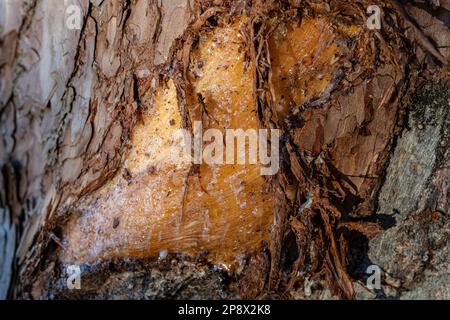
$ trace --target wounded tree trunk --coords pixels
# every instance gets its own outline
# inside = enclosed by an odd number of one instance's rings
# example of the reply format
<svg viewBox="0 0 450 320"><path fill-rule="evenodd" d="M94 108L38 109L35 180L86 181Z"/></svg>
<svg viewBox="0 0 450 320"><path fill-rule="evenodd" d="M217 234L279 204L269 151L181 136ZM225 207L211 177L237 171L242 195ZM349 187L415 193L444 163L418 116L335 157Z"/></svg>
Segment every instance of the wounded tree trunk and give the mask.
<svg viewBox="0 0 450 320"><path fill-rule="evenodd" d="M25 298L261 298L271 296L282 298L371 298L375 297L450 298L447 260L449 256L449 107L447 62L450 56L449 5L448 1L399 4L395 1L214 1L175 0L87 1L30 0L1 2L0 168L0 297ZM268 163L195 163L175 153L176 135L180 128L193 133L198 126L223 132L228 129L268 129L267 149L280 151L273 174L261 174ZM377 265L383 272L381 289L366 289L367 266ZM81 267L81 290L67 288L68 266ZM381 9L381 30L367 27L367 8L372 5ZM80 28L70 28L67 18L74 18L80 7ZM269 130L279 130L279 140L272 137ZM223 145L230 146L227 132Z"/></svg>

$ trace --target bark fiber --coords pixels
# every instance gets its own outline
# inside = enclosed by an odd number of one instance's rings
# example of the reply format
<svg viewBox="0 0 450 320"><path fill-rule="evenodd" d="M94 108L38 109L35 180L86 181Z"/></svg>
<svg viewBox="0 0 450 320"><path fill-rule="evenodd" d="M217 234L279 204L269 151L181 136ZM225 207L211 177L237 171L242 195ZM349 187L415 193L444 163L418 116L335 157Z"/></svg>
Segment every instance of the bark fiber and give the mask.
<svg viewBox="0 0 450 320"><path fill-rule="evenodd" d="M450 118L449 106L450 1L331 1L122 0L38 0L0 1L0 298L46 299L61 298L133 298L137 299L174 298L262 298L297 299L450 298L449 242ZM191 130L197 115L210 127L222 120L203 108L213 108L212 98L201 96L196 74L202 72L201 49L204 36L239 21L239 31L244 69L258 128L281 129L280 171L274 176L264 178L261 196L270 198L273 206L263 224L268 236L255 246L228 272L215 266L212 252L175 252L161 262L155 255L115 256L82 264L83 290L71 291L65 288L65 255L70 228L83 213L83 203L96 196L115 179L130 179L124 165L131 138L155 102L150 93L173 81L182 126ZM81 30L69 30L63 23L68 2L81 6L83 17ZM382 290L368 290L365 286L367 266L377 264L383 269ZM366 26L367 6L377 4L382 10L382 30L369 30ZM303 44L311 61L296 56L303 48L295 46L302 30L320 31ZM187 185L194 187L203 170L189 167ZM121 228L118 220L112 220L114 228ZM285 66L293 58L295 63Z"/></svg>

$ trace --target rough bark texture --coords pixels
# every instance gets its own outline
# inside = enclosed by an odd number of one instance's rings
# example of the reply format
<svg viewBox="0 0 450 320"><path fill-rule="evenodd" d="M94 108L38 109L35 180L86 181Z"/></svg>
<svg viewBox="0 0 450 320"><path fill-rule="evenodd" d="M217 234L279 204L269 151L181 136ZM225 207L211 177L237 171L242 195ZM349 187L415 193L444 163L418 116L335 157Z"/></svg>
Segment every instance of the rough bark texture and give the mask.
<svg viewBox="0 0 450 320"><path fill-rule="evenodd" d="M0 170L0 298L215 298L411 298L450 298L449 242L450 122L447 62L450 56L449 1L414 1L404 4L394 1L205 1L184 0L74 1L83 8L82 30L68 30L63 22L68 2L58 0L0 1ZM157 104L157 97L173 83L181 126L191 129L194 120L201 120L207 127L222 126L227 120L214 110L222 109L220 92L228 90L225 83L217 93L201 81L205 67L202 52L209 35L214 46L232 47L219 37L239 24L236 56L242 55L242 71L225 66L218 76L235 72L250 86L238 94L237 101L248 99L248 108L253 108L258 128L278 128L282 134L280 147L281 167L278 174L264 179L257 187L264 200L263 218L251 234L262 234L229 271L217 267L216 247L184 246L158 262L156 253L125 244L126 251L108 252L107 241L99 254L77 253L72 244L79 226L104 219L119 232L124 223L115 216L108 217L94 205L109 197L106 188L112 184L133 184L141 176L126 169L135 135ZM185 207L184 199L191 197L189 189L204 192L201 177L209 169L186 167L183 197L179 204L189 219L197 220L197 199ZM81 291L67 291L65 268L67 262L82 263L83 287ZM375 263L383 270L382 290L365 289L366 268ZM366 29L366 8L373 3L382 8L382 30ZM128 235L141 236L139 223L131 225ZM89 247L89 231L80 246ZM247 244L255 239L242 238L235 240ZM158 174L153 167L143 175ZM191 235L189 227L180 234Z"/></svg>

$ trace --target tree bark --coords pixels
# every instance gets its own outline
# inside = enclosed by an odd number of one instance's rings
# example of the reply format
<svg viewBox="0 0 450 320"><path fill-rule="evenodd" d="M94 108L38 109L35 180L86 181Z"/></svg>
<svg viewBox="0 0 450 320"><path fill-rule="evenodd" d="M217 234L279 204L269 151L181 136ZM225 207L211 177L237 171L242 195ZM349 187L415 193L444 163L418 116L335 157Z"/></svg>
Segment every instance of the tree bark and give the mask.
<svg viewBox="0 0 450 320"><path fill-rule="evenodd" d="M288 298L450 298L447 262L449 258L449 123L448 66L450 41L448 1L409 2L385 1L328 1L96 0L26 0L1 2L0 113L1 122L0 161L0 298L48 299L59 298L261 298L265 297ZM274 176L260 176L261 165L224 165L210 166L171 161L170 147L175 130L183 128L193 132L196 120L206 129L280 129L280 168ZM70 291L66 285L68 264L82 267L82 289ZM383 270L381 290L366 289L367 269L372 264ZM366 24L370 4L381 8L381 30L370 30ZM81 27L71 30L66 24L71 3L81 9ZM159 145L149 137L161 139Z"/></svg>

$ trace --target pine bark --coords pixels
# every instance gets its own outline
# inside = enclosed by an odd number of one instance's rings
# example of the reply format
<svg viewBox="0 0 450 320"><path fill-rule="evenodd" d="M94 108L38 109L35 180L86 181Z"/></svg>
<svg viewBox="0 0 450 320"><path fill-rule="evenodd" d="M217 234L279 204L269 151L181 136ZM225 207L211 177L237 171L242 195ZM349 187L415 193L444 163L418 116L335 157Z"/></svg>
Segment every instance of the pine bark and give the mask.
<svg viewBox="0 0 450 320"><path fill-rule="evenodd" d="M343 298L405 297L416 298L450 298L446 262L449 258L449 162L450 123L447 62L450 56L449 2L345 1L214 1L186 0L74 1L83 9L81 30L69 30L65 25L67 2L56 0L1 1L0 32L0 130L0 297L34 299L111 297L142 298L259 298L271 296L278 298L326 298L330 295ZM157 85L170 79L174 81L184 123L189 126L190 105L199 104L189 77L191 62L201 33L228 25L244 14L247 19L242 31L249 65L255 66L251 77L256 93L253 100L260 128L276 128L282 130L280 173L265 181L274 203L270 239L246 257L242 269L224 277L234 285L222 286L223 275L207 265L208 257L195 260L161 262L149 257L131 262L120 259L103 261L84 270L86 289L75 292L64 289L64 264L60 258L67 223L77 205L112 180L123 169L127 143L145 111L144 91L155 85L148 79L156 79ZM286 114L277 113L274 96L284 88L274 70L270 39L276 25L302 24L307 18L323 17L337 24L362 26L362 30L339 61L340 67L327 88L288 110ZM383 290L369 293L364 288L367 265L378 264L384 271ZM374 31L365 29L366 8L373 3L382 8L382 30ZM138 289L124 290L132 282ZM149 277L151 284L141 282L142 277Z"/></svg>

